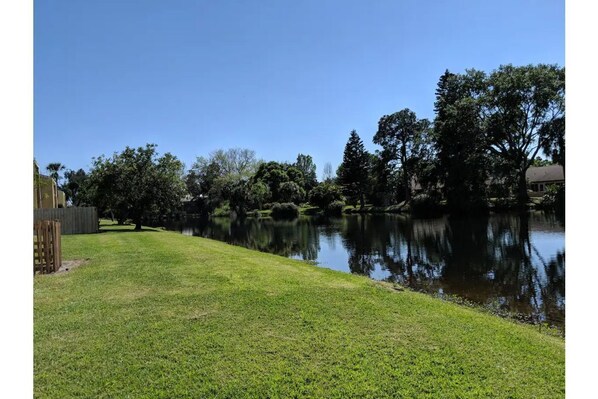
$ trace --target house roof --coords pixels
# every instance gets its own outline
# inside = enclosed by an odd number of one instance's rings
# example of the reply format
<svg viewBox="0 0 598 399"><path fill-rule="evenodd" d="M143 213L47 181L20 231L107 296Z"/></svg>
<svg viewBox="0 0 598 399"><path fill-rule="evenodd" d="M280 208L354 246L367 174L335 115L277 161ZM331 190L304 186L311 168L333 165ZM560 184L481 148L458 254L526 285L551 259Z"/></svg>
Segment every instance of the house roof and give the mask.
<svg viewBox="0 0 598 399"><path fill-rule="evenodd" d="M564 181L565 179L563 167L560 165L548 165L550 166L536 167L530 167L526 172L526 178L530 183L539 182Z"/></svg>

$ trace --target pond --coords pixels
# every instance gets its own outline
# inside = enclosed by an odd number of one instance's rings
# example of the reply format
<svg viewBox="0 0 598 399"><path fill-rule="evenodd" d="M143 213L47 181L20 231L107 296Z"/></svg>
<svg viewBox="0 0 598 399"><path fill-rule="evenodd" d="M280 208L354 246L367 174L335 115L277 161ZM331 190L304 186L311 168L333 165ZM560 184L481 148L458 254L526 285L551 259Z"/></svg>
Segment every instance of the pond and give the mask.
<svg viewBox="0 0 598 399"><path fill-rule="evenodd" d="M332 269L368 276L374 279L394 282L428 293L447 298L462 299L482 306L500 314L506 314L530 322L542 322L564 329L565 317L565 233L564 222L553 215L540 212L525 214L495 214L485 217L462 219L447 216L433 219L415 219L401 215L347 215L337 218L303 216L292 221L277 221L270 218L248 218L243 221L226 218L196 219L177 222L167 222L165 227L185 234L210 238L245 247L301 260Z"/></svg>

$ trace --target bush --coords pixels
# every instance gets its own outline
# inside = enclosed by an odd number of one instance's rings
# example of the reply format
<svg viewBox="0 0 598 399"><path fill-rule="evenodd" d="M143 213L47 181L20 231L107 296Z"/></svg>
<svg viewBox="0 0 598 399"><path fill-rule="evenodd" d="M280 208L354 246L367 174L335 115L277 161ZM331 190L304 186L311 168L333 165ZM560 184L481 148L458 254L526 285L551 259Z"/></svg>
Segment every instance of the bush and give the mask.
<svg viewBox="0 0 598 399"><path fill-rule="evenodd" d="M329 207L329 205L336 201L343 201L344 199L341 187L333 184L326 183L322 183L312 189L309 194L309 202L313 205L319 207L320 209L325 210Z"/></svg>
<svg viewBox="0 0 598 399"><path fill-rule="evenodd" d="M436 216L442 213L443 209L440 203L440 200L437 195L423 194L424 193L415 195L412 199L410 203L412 215L417 216Z"/></svg>
<svg viewBox="0 0 598 399"><path fill-rule="evenodd" d="M325 213L336 216L341 216L345 205L343 201L335 201L331 203L330 203L326 209L325 208Z"/></svg>
<svg viewBox="0 0 598 399"><path fill-rule="evenodd" d="M565 206L565 186L549 185L546 193L543 197L542 204L542 208L549 210L564 210Z"/></svg>
<svg viewBox="0 0 598 399"><path fill-rule="evenodd" d="M292 219L298 217L299 213L299 207L292 203L274 203L272 207L272 211L271 216L278 219Z"/></svg>

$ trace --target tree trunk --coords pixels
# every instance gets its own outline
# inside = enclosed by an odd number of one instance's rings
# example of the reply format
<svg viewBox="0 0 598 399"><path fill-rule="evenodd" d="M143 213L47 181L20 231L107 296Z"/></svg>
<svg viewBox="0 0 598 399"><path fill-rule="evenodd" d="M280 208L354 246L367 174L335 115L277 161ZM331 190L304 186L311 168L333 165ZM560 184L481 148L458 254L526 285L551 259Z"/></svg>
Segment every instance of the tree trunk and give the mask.
<svg viewBox="0 0 598 399"><path fill-rule="evenodd" d="M519 207L524 209L529 199L527 192L527 188L526 171L524 168L519 174L518 180L518 184L517 201Z"/></svg>
<svg viewBox="0 0 598 399"><path fill-rule="evenodd" d="M410 201L411 197L411 194L410 185L409 179L406 168L404 171L404 176L405 196L405 201L406 203Z"/></svg>
<svg viewBox="0 0 598 399"><path fill-rule="evenodd" d="M137 231L141 231L142 227L141 226L141 218L139 217L140 218L135 218L135 229L133 230Z"/></svg>
<svg viewBox="0 0 598 399"><path fill-rule="evenodd" d="M364 194L362 193L360 193L360 209L363 209L365 204Z"/></svg>

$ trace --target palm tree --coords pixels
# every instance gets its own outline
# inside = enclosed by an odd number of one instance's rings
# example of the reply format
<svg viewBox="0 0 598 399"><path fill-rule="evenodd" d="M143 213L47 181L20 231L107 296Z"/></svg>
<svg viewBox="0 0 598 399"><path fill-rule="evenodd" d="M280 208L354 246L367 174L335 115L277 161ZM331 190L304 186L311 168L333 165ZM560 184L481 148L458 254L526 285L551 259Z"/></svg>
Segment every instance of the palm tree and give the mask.
<svg viewBox="0 0 598 399"><path fill-rule="evenodd" d="M47 165L46 169L50 174L50 175L56 182L58 184L60 177L60 171L64 170L65 166L60 163L51 163Z"/></svg>

